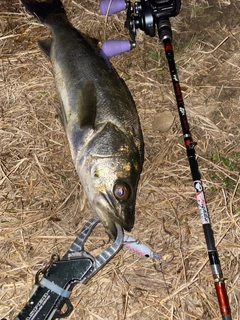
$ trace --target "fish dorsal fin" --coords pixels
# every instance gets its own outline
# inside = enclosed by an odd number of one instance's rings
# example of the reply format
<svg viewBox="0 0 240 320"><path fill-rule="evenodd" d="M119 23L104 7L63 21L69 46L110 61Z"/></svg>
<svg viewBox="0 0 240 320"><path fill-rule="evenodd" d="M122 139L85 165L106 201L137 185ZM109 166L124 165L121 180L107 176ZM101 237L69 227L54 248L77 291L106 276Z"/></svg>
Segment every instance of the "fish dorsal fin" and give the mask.
<svg viewBox="0 0 240 320"><path fill-rule="evenodd" d="M77 106L78 120L80 128L87 127L89 127L94 128L96 115L97 107L97 95L96 88L93 82L91 81L87 81L84 86L79 92L78 98L77 101Z"/></svg>
<svg viewBox="0 0 240 320"><path fill-rule="evenodd" d="M82 35L86 41L90 43L94 46L98 46L99 42L99 40L95 38L85 34Z"/></svg>
<svg viewBox="0 0 240 320"><path fill-rule="evenodd" d="M94 44L96 46L99 44L99 40L95 38L91 37L88 37L90 42Z"/></svg>
<svg viewBox="0 0 240 320"><path fill-rule="evenodd" d="M51 38L44 40L38 40L38 45L42 52L49 58L50 58L50 55L53 39Z"/></svg>

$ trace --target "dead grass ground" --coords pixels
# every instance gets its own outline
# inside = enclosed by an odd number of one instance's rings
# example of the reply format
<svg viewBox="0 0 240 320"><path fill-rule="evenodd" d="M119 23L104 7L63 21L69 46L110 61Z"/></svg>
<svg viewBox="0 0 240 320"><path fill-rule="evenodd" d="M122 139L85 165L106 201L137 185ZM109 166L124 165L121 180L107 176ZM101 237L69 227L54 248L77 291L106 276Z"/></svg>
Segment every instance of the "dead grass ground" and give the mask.
<svg viewBox="0 0 240 320"><path fill-rule="evenodd" d="M151 38L139 32L136 50L111 59L114 65L129 87L137 104L145 139L145 163L137 196L136 222L132 235L149 245L158 253L173 252L174 260L156 270L150 261L124 249L100 272L85 286L77 286L72 296L74 310L69 319L163 319L173 320L220 319L220 315L201 225L185 151L170 78L162 47L157 38ZM18 0L2 0L0 8L0 124L0 214L1 218L0 237L0 317L13 319L26 303L36 273L48 260L53 252L63 255L82 226L94 214L86 200L74 169L63 129L56 115L54 105L57 101L50 64L37 48L36 39L48 34L47 30L25 13ZM240 319L239 296L240 292L239 271L240 230L239 225L240 195L239 191L240 127L239 91L240 85L240 70L239 55L240 27L239 22L240 4L238 0L199 1L185 0L180 15L171 20L176 61L184 95L186 108L193 138L198 144L196 149L210 215L231 305L233 319ZM66 0L65 4L70 18L74 25L85 33L103 40L105 18L99 15L98 0ZM122 26L126 15L122 13L109 18L106 32L107 38L128 39L128 33ZM161 126L161 116L166 111L170 112L174 123L164 131ZM101 243L98 235L92 242Z"/></svg>

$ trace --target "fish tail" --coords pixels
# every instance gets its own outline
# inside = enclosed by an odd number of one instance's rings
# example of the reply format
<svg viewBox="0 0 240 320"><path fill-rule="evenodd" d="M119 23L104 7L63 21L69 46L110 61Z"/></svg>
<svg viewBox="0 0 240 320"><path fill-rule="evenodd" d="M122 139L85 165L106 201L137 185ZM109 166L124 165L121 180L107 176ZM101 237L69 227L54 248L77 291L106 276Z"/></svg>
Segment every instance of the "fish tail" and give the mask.
<svg viewBox="0 0 240 320"><path fill-rule="evenodd" d="M22 3L29 12L30 13L38 18L43 24L47 24L52 20L53 16L60 15L65 18L67 19L65 10L61 1L62 0L47 0L43 2L39 2L36 0L21 0Z"/></svg>

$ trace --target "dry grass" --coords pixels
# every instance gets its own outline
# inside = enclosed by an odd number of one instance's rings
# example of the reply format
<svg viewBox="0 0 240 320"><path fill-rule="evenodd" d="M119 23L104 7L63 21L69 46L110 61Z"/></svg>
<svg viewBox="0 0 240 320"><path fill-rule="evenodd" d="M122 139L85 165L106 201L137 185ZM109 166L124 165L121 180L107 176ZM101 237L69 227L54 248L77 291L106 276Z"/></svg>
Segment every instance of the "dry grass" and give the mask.
<svg viewBox="0 0 240 320"><path fill-rule="evenodd" d="M220 315L202 229L193 188L170 79L162 47L157 38L150 38L139 31L137 49L111 60L129 87L137 104L145 139L145 163L137 196L136 222L132 235L161 253L172 252L175 258L169 263L155 269L150 261L124 249L85 286L76 286L71 300L75 308L69 319L148 319L173 320L220 319ZM38 49L35 39L48 34L47 30L25 13L18 0L2 0L0 11L0 187L0 213L1 219L0 238L0 317L14 318L26 302L36 273L48 260L53 252L63 255L83 225L94 213L87 202L72 163L64 131L56 115L54 105L57 101L50 64ZM213 229L229 295L233 319L240 319L239 296L240 287L239 273L240 229L239 224L240 194L239 190L240 124L239 96L240 82L239 46L240 34L239 17L240 1L203 1L185 0L180 15L172 20L175 54L192 134L198 145L196 149ZM106 31L107 38L128 38L127 31L123 29L124 13L110 17L105 31L105 18L99 15L98 0L66 0L65 4L70 18L74 25L82 31L103 40ZM160 120L164 111L171 112L173 123L165 132L154 119ZM99 241L100 232L93 241Z"/></svg>

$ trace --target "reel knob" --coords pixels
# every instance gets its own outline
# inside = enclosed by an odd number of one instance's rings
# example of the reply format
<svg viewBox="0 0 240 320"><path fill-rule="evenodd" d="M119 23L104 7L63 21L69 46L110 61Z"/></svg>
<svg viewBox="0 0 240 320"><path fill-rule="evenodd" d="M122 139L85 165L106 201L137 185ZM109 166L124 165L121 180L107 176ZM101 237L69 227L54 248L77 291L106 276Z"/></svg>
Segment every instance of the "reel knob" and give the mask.
<svg viewBox="0 0 240 320"><path fill-rule="evenodd" d="M102 45L102 49L105 54L109 57L113 57L114 56L131 50L135 45L131 42L127 40L106 40Z"/></svg>
<svg viewBox="0 0 240 320"><path fill-rule="evenodd" d="M100 5L100 11L102 15L106 15L108 13L109 15L125 10L127 6L126 5L126 1L124 0L112 0L112 3L111 0L101 0ZM109 12L108 10L109 7Z"/></svg>

